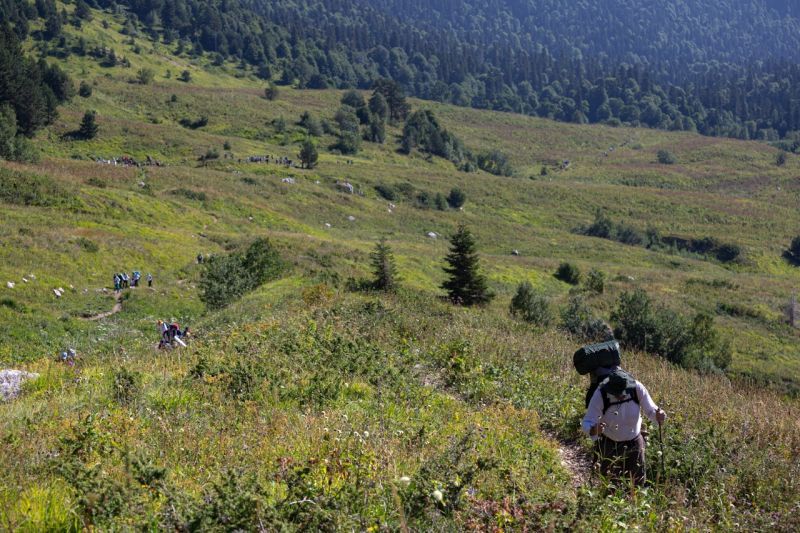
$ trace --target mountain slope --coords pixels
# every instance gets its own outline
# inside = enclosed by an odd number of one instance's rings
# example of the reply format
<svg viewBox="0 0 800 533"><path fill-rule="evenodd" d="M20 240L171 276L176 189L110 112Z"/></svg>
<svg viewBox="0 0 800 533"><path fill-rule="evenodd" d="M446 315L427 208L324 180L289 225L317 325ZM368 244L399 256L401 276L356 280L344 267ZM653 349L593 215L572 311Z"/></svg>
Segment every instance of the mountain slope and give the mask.
<svg viewBox="0 0 800 533"><path fill-rule="evenodd" d="M402 124L388 125L386 143L363 142L358 154L343 155L332 148L342 92L279 88L276 100L265 99L264 81L242 72L238 63L173 54L170 45L124 35L125 18L95 11L80 31L90 48L104 46L128 61L103 67L92 57L72 55L57 63L93 91L59 108L59 118L31 141L42 153L38 164L0 163L0 363L39 373L16 402L0 405L0 462L7 466L0 490L0 524L8 530L149 529L394 529L458 531L469 529L765 529L796 530L800 524L797 400L786 394L800 379L796 331L783 323L782 308L800 278L800 272L780 257L800 226L796 157L776 166L777 151L766 144L643 129L563 124L538 118L411 100L413 110L425 109L477 155L500 149L511 162L513 177L459 171L451 161L418 151L399 153ZM728 375L690 372L653 355L625 350L625 366L643 381L670 415L661 443L652 427L647 475L658 483L634 496L579 482L560 449L586 456L591 446L578 432L585 382L571 369L571 354L583 341L564 332L560 319L543 329L510 318L507 307L518 283L528 280L558 315L568 306L575 289L552 275L564 261L607 274L602 295L579 289L592 314L608 319L623 293L640 288L682 317L705 311L731 343L733 361ZM198 297L204 269L196 254L223 256L243 249L257 237L269 238L289 265L281 276L219 311L208 311ZM441 300L446 239L461 222L473 230L495 300L483 309L463 309ZM598 208L615 222L685 239L711 237L743 247L743 261L728 264L706 255L626 244L574 231L593 222ZM353 290L369 273L369 253L382 235L394 250L403 280L396 296ZM296 123L306 111L335 131L314 138L321 155L316 169L249 161L251 155L295 159L308 131ZM111 275L119 270L153 272L155 287L124 290L121 311L95 323L84 318L112 310ZM187 350L156 351L158 318L191 326L191 341ZM424 200L455 188L466 193L464 209L439 209ZM98 135L91 140L72 136L87 109L97 111ZM56 361L56 354L71 345L80 353L74 368ZM107 163L123 156L162 164L137 166ZM391 186L399 199L381 198L378 185ZM658 164L659 150L673 154L673 165ZM152 69L153 80L140 84L138 70ZM349 194L336 182L347 181L363 194ZM665 471L657 454L663 444ZM191 81L176 79L186 69Z"/></svg>

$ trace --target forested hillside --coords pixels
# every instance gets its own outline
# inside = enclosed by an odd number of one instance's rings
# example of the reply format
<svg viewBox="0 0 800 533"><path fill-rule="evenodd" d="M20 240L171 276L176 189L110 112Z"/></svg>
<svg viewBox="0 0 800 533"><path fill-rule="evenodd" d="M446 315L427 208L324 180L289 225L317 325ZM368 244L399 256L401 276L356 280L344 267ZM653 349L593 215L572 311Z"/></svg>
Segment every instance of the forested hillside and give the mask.
<svg viewBox="0 0 800 533"><path fill-rule="evenodd" d="M748 139L790 139L784 146L795 150L800 121L800 72L795 64L800 46L799 10L792 2L631 1L569 2L557 0L471 2L467 1L367 0L288 1L232 0L207 2L195 0L91 0L91 4L128 16L125 31L133 40L141 35L154 37L173 47L175 53L188 55L213 54L219 64L231 59L260 77L304 88L367 88L378 78L393 78L414 96L465 106L517 112L576 123L626 124ZM44 41L42 51L60 56L71 53L92 54L105 63L113 63L101 50L91 50L62 36L63 24L79 24L91 16L88 2L77 0L71 10L57 7L53 0L2 3L2 15L21 37L31 34Z"/></svg>

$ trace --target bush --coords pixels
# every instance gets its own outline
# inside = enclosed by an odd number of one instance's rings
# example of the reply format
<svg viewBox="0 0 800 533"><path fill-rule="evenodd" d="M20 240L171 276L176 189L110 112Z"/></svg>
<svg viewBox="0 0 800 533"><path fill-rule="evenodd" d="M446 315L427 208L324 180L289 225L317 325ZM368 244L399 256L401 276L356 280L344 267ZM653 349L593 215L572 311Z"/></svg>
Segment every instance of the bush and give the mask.
<svg viewBox="0 0 800 533"><path fill-rule="evenodd" d="M85 81L82 81L80 84L78 93L81 98L87 98L91 96L93 92L92 86Z"/></svg>
<svg viewBox="0 0 800 533"><path fill-rule="evenodd" d="M183 188L173 190L169 192L171 194L184 197L190 200L200 201L204 202L208 200L208 198L205 192L192 190Z"/></svg>
<svg viewBox="0 0 800 533"><path fill-rule="evenodd" d="M78 200L69 192L64 189L56 182L48 176L25 174L0 167L0 201L16 205L46 207L71 207L78 204Z"/></svg>
<svg viewBox="0 0 800 533"><path fill-rule="evenodd" d="M141 377L139 373L133 372L125 368L121 368L114 373L113 378L113 397L120 405L127 405L133 402L139 395L141 383Z"/></svg>
<svg viewBox="0 0 800 533"><path fill-rule="evenodd" d="M784 166L786 163L787 159L786 152L784 151L780 151L776 157L776 165L780 167Z"/></svg>
<svg viewBox="0 0 800 533"><path fill-rule="evenodd" d="M76 244L85 251L91 253L95 253L99 251L99 247L96 243L89 239L84 237L80 237L76 240Z"/></svg>
<svg viewBox="0 0 800 533"><path fill-rule="evenodd" d="M588 274L585 282L585 286L586 290L599 294L603 294L604 293L606 277L605 273L602 272L596 269L591 269Z"/></svg>
<svg viewBox="0 0 800 533"><path fill-rule="evenodd" d="M137 71L137 83L144 85L148 85L153 82L154 78L155 78L155 74L153 70L148 68L142 68Z"/></svg>
<svg viewBox="0 0 800 533"><path fill-rule="evenodd" d="M676 163L676 159L674 155L670 152L666 150L659 150L657 154L657 159L658 163L666 165L670 165Z"/></svg>
<svg viewBox="0 0 800 533"><path fill-rule="evenodd" d="M572 285L578 285L581 280L581 273L579 268L574 264L567 262L562 262L554 274L555 278Z"/></svg>
<svg viewBox="0 0 800 533"><path fill-rule="evenodd" d="M480 169L497 176L513 176L513 169L506 155L496 150L483 154L479 155L477 159L477 164Z"/></svg>
<svg viewBox="0 0 800 533"><path fill-rule="evenodd" d="M192 81L192 76L190 71L188 70L183 70L178 79L183 82L188 83Z"/></svg>
<svg viewBox="0 0 800 533"><path fill-rule="evenodd" d="M526 281L518 285L516 293L511 301L509 310L512 316L519 318L529 323L542 327L548 327L552 322L554 317L549 300L544 295L536 293L530 283Z"/></svg>
<svg viewBox="0 0 800 533"><path fill-rule="evenodd" d="M269 281L277 278L286 266L277 251L266 239L258 239L251 244L245 252L238 252L225 256L214 255L206 263L199 282L200 298L209 309L220 309L231 303L246 293Z"/></svg>
<svg viewBox="0 0 800 533"><path fill-rule="evenodd" d="M386 200L391 201L396 201L398 197L397 193L394 188L390 185L380 183L374 187L376 191L380 196Z"/></svg>
<svg viewBox="0 0 800 533"><path fill-rule="evenodd" d="M270 82L268 86L265 88L264 93L265 98L270 101L273 101L277 99L279 95L279 90L277 86L274 82Z"/></svg>
<svg viewBox="0 0 800 533"><path fill-rule="evenodd" d="M731 356L729 344L723 341L713 325L713 319L710 315L699 313L691 320L671 310L654 306L649 296L640 288L632 293L626 292L620 296L617 307L612 314L612 321L616 323L615 333L617 338L631 347L659 355L674 363L687 367L704 370L725 369L730 363Z"/></svg>
<svg viewBox="0 0 800 533"><path fill-rule="evenodd" d="M204 115L195 120L187 118L183 118L179 121L180 125L186 128L193 129L197 129L206 126L208 123L208 117Z"/></svg>
<svg viewBox="0 0 800 533"><path fill-rule="evenodd" d="M603 342L613 338L613 332L608 324L603 320L594 316L592 311L586 303L585 299L580 295L574 295L569 300L568 305L561 310L561 327L577 338L587 342Z"/></svg>
<svg viewBox="0 0 800 533"><path fill-rule="evenodd" d="M796 236L792 241L788 249L783 254L786 259L791 263L796 266L800 266L800 236Z"/></svg>
<svg viewBox="0 0 800 533"><path fill-rule="evenodd" d="M463 206L466 200L466 195L461 189L457 188L453 188L450 192L447 197L447 204L454 209L458 209Z"/></svg>

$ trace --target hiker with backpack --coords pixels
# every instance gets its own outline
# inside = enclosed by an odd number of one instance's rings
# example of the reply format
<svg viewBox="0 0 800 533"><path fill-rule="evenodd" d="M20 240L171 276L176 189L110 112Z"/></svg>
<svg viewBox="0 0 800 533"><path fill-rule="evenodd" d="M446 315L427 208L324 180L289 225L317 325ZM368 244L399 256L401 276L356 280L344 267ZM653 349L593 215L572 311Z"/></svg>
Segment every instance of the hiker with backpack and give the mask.
<svg viewBox="0 0 800 533"><path fill-rule="evenodd" d="M576 370L581 374L592 374L592 380L587 396L587 411L582 423L582 430L595 441L595 452L602 476L629 479L638 487L645 483L645 452L646 444L643 436L641 411L653 422L662 425L666 419L666 413L655 404L646 388L620 367L620 353L618 341L612 340L603 343L585 346L576 352L573 359Z"/></svg>

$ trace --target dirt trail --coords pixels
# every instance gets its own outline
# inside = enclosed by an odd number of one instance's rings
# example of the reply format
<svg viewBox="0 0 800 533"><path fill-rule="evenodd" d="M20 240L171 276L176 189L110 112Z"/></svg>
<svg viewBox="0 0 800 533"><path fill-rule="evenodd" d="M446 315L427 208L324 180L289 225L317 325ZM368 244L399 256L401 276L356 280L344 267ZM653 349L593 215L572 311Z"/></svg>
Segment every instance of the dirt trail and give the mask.
<svg viewBox="0 0 800 533"><path fill-rule="evenodd" d="M91 321L95 321L103 319L118 313L122 310L122 291L117 291L115 298L115 304L111 310L106 312L101 313L90 317L85 317L85 320Z"/></svg>
<svg viewBox="0 0 800 533"><path fill-rule="evenodd" d="M576 488L586 485L590 482L592 471L592 461L591 454L581 445L577 442L573 441L567 441L560 439L552 432L546 431L544 433L557 444L562 466L570 472L572 478L573 486Z"/></svg>

